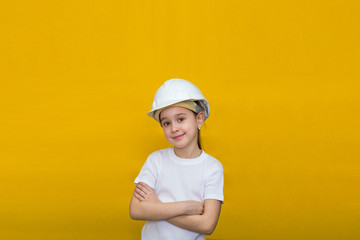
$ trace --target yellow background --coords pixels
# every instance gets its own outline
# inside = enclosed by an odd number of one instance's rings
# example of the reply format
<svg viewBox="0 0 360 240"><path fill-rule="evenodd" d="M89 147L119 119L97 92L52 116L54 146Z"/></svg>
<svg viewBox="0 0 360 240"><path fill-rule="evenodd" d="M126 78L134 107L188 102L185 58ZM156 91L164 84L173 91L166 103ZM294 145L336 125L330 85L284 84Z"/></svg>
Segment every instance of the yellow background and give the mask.
<svg viewBox="0 0 360 240"><path fill-rule="evenodd" d="M359 79L360 1L335 0L331 1L106 1L2 1L0 5L0 80L0 238L6 240L31 240L84 239L88 240L139 239L142 223L128 218L128 203L133 190L133 181L149 153L168 146L159 125L145 114L150 110L154 93L165 80L176 77L190 80L199 87L210 102L211 114L202 133L205 151L222 161L225 171L225 201L216 231L209 239L360 239L360 215L359 118L360 114Z"/></svg>

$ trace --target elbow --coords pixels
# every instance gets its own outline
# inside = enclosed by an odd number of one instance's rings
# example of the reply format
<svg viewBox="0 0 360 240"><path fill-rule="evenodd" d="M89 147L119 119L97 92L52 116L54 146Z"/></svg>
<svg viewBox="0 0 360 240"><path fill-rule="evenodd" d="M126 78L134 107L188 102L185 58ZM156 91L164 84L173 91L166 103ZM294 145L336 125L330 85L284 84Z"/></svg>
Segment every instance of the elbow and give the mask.
<svg viewBox="0 0 360 240"><path fill-rule="evenodd" d="M213 233L214 229L204 229L202 232L202 234L207 235L211 235Z"/></svg>
<svg viewBox="0 0 360 240"><path fill-rule="evenodd" d="M131 219L136 220L142 220L142 217L139 210L137 208L133 207L130 206L129 211L129 215Z"/></svg>
<svg viewBox="0 0 360 240"><path fill-rule="evenodd" d="M130 218L134 220L139 220L138 216L132 211L130 209L129 214Z"/></svg>
<svg viewBox="0 0 360 240"><path fill-rule="evenodd" d="M203 227L202 234L207 235L211 235L214 231L216 227L216 224L207 224Z"/></svg>

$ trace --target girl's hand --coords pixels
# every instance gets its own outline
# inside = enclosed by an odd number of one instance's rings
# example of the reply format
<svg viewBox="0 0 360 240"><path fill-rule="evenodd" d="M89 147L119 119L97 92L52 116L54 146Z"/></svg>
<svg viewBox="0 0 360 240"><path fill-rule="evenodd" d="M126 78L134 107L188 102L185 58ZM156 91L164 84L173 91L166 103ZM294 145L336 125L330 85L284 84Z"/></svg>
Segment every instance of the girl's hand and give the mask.
<svg viewBox="0 0 360 240"><path fill-rule="evenodd" d="M141 182L140 182L135 186L134 196L140 201L157 202L161 202L152 188L145 183ZM187 201L182 201L181 204L184 214L189 215L202 215L204 211L204 205L202 202L198 201L189 200Z"/></svg>
<svg viewBox="0 0 360 240"><path fill-rule="evenodd" d="M184 201L184 202L186 205L186 210L185 214L190 215L202 215L204 211L204 204L201 202L197 201L193 201L189 200L191 201Z"/></svg>
<svg viewBox="0 0 360 240"><path fill-rule="evenodd" d="M136 184L134 195L138 200L143 201L157 202L161 202L158 198L156 194L152 188L145 183L141 182L138 182L140 183Z"/></svg>

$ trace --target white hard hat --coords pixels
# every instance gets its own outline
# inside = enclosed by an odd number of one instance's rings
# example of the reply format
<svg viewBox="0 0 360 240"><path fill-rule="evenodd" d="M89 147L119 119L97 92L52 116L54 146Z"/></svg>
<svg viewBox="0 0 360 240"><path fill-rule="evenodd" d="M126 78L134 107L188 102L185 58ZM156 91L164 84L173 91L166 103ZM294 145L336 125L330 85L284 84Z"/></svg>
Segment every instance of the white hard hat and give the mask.
<svg viewBox="0 0 360 240"><path fill-rule="evenodd" d="M165 82L157 91L154 98L151 111L146 114L151 117L153 117L156 121L160 121L155 116L156 111L181 102L188 101L188 100L193 101L199 105L198 108L202 110L199 111L203 111L205 116L205 120L207 119L210 113L209 103L202 94L201 92L195 85L188 81L181 79L170 79Z"/></svg>

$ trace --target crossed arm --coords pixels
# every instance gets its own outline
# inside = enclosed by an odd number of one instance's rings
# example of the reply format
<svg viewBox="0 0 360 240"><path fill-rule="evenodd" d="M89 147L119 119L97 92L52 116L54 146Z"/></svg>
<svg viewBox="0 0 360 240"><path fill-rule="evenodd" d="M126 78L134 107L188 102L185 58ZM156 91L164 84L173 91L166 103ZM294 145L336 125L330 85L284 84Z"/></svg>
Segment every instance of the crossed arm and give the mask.
<svg viewBox="0 0 360 240"><path fill-rule="evenodd" d="M220 214L221 207L221 203L219 200L211 199L206 199L204 203L197 201L185 201L162 203L158 198L153 189L144 183L138 183L136 186L130 202L130 217L136 220L147 220L151 221L158 220L165 220L172 224L181 228L207 235L209 235L214 231Z"/></svg>

